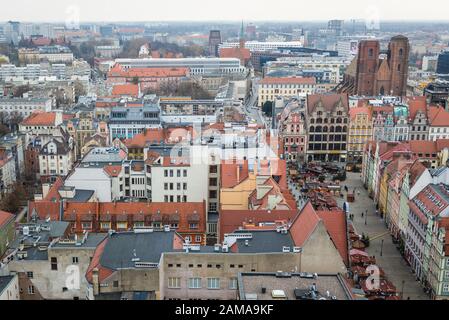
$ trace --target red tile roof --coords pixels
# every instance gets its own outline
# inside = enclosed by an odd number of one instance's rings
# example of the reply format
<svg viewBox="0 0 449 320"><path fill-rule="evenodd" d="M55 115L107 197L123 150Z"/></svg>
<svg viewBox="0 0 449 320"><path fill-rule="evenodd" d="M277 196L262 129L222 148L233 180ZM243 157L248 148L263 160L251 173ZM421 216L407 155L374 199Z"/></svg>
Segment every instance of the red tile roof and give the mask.
<svg viewBox="0 0 449 320"><path fill-rule="evenodd" d="M424 172L426 170L427 170L420 160L421 159L416 159L414 163L411 166L409 170L409 182L410 186L413 186L419 178Z"/></svg>
<svg viewBox="0 0 449 320"><path fill-rule="evenodd" d="M361 114L365 114L368 115L368 121L371 121L372 116L372 112L371 108L367 107L357 107L355 108L351 108L349 111L350 118L353 120L355 119L357 115Z"/></svg>
<svg viewBox="0 0 449 320"><path fill-rule="evenodd" d="M183 233L206 233L206 203L143 203L115 202L101 203L94 202L82 203L78 203L70 202L65 204L63 220L72 222L86 218L96 222L103 218L107 221L112 221L111 217L121 217L127 221L139 218L149 222L153 219L159 219L161 220L154 220L168 225L170 220L176 220L179 226L176 232ZM198 229L190 230L189 223L193 218L198 225ZM101 230L94 229L95 232L100 232Z"/></svg>
<svg viewBox="0 0 449 320"><path fill-rule="evenodd" d="M25 126L55 126L56 114L55 112L41 112L37 111L35 112L34 112L28 117L23 120L21 124Z"/></svg>
<svg viewBox="0 0 449 320"><path fill-rule="evenodd" d="M110 165L106 166L102 169L111 177L118 177L122 169L122 167L120 166L115 166Z"/></svg>
<svg viewBox="0 0 449 320"><path fill-rule="evenodd" d="M0 211L0 228L4 226L12 220L14 220L16 216L8 212L4 211Z"/></svg>
<svg viewBox="0 0 449 320"><path fill-rule="evenodd" d="M420 96L416 97L411 97L407 98L407 104L409 105L409 109L410 119L414 120L418 112L422 111L425 115L426 114L427 104L426 97L424 96Z"/></svg>
<svg viewBox="0 0 449 320"><path fill-rule="evenodd" d="M310 201L309 201L300 212L295 219L292 224L290 228L290 233L294 242L296 246L302 247L312 234L318 225L320 219L313 207Z"/></svg>
<svg viewBox="0 0 449 320"><path fill-rule="evenodd" d="M147 143L155 143L159 144L165 140L164 130L163 129L153 128L147 128L144 132L136 135L131 139L129 139L124 142L127 147L130 148L143 148L145 147Z"/></svg>
<svg viewBox="0 0 449 320"><path fill-rule="evenodd" d="M90 284L91 282L92 284L92 277L93 271L94 269L98 269L99 282L101 283L102 282L114 273L114 271L108 268L101 266L100 261L106 245L109 238L105 238L97 247L91 261L86 273L86 278Z"/></svg>
<svg viewBox="0 0 449 320"><path fill-rule="evenodd" d="M242 161L236 161L233 163L229 163L229 161L222 161L221 168L221 188L232 188L236 186L248 178L249 174L248 163L247 159Z"/></svg>
<svg viewBox="0 0 449 320"><path fill-rule="evenodd" d="M264 222L274 222L282 220L287 221L292 221L297 214L297 210L227 210L223 210L220 212L219 223L219 228L220 236L219 234L220 243L224 238L224 234L231 233L239 229L239 227L242 227L244 223L257 224Z"/></svg>
<svg viewBox="0 0 449 320"><path fill-rule="evenodd" d="M431 126L448 127L449 127L449 112L444 109L445 108L439 107L434 107L434 106L428 108L428 118L431 125Z"/></svg>
<svg viewBox="0 0 449 320"><path fill-rule="evenodd" d="M115 96L131 96L138 97L139 93L139 86L135 84L124 84L120 85L115 85L113 88L112 95Z"/></svg>
<svg viewBox="0 0 449 320"><path fill-rule="evenodd" d="M243 63L245 63L249 61L251 57L251 52L249 49L237 47L238 48L233 47L235 48L224 48L220 49L220 57L223 58L236 58L240 59Z"/></svg>
<svg viewBox="0 0 449 320"><path fill-rule="evenodd" d="M333 210L331 211L317 211L317 215L322 219L329 234L336 247L344 261L346 265L349 265L348 241L347 232L347 226L346 215L343 211L339 210Z"/></svg>
<svg viewBox="0 0 449 320"><path fill-rule="evenodd" d="M64 184L62 177L57 177L56 181L53 183L44 199L42 200L47 201L53 201L60 200L61 196L60 198L59 190Z"/></svg>
<svg viewBox="0 0 449 320"><path fill-rule="evenodd" d="M32 215L34 210L35 210L38 218L44 220L48 218L49 218L53 221L59 221L60 203L57 201L31 201L28 206L28 219L32 219L31 215Z"/></svg>

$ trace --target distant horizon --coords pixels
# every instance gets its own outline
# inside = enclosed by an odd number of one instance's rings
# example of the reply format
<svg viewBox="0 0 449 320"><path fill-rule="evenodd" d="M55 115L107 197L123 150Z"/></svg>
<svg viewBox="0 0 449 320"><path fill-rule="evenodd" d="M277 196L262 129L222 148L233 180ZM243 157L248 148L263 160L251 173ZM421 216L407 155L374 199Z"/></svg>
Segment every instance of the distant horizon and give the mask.
<svg viewBox="0 0 449 320"><path fill-rule="evenodd" d="M147 0L129 0L125 3L117 0L62 0L58 1L50 0L15 0L8 3L0 12L0 21L17 21L33 23L128 23L155 23L184 22L223 23L236 21L259 22L281 22L285 23L316 22L326 21L335 19L348 21L352 19L377 23L382 22L449 22L447 15L449 4L444 0L435 0L430 4L439 10L422 10L422 1L412 0L406 2L399 0L370 0L366 1L348 0L341 0L337 3L330 0L319 1L279 0L275 2L268 0L228 0L224 3L218 3L213 0L174 0L162 2Z"/></svg>
<svg viewBox="0 0 449 320"><path fill-rule="evenodd" d="M331 20L342 20L345 22L352 22L353 20L357 23L364 23L363 19L353 18L355 19L336 19L316 20L238 20L147 20L137 21L128 20L130 21L122 20L93 20L79 21L79 25L92 24L159 24L172 23L213 24L215 23L220 24L241 24L242 22L246 25L252 23L273 23L290 24L313 23L326 23ZM400 24L415 23L435 24L442 23L449 23L449 19L445 20L406 20L402 19L400 20L393 19L389 20L380 20L379 23L396 23ZM39 20L26 20L11 19L0 21L0 24L5 24L11 21L14 22L36 24L65 24L65 21Z"/></svg>

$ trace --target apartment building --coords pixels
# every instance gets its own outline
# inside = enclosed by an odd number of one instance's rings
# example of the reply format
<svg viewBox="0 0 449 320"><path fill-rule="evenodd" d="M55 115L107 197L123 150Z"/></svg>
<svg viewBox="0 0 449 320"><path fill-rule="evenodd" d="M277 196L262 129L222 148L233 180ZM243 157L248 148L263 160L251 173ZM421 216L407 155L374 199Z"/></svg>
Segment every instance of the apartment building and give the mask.
<svg viewBox="0 0 449 320"><path fill-rule="evenodd" d="M274 101L276 97L281 97L285 99L298 98L315 93L316 83L315 78L307 78L292 77L288 78L265 78L259 82L259 98L258 103L259 107L263 106L265 102L270 101Z"/></svg>

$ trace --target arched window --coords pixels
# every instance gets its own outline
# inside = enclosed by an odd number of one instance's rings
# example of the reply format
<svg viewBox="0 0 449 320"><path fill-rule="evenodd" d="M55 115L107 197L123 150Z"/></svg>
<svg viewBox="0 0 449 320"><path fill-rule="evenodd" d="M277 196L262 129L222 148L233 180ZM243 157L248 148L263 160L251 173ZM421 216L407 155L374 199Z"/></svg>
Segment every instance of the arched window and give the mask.
<svg viewBox="0 0 449 320"><path fill-rule="evenodd" d="M369 57L373 57L374 56L374 52L373 48L369 48L368 53Z"/></svg>
<svg viewBox="0 0 449 320"><path fill-rule="evenodd" d="M309 130L311 132L315 132L315 130L314 126L311 126Z"/></svg>
<svg viewBox="0 0 449 320"><path fill-rule="evenodd" d="M401 71L401 64L398 64L398 70L396 71Z"/></svg>
<svg viewBox="0 0 449 320"><path fill-rule="evenodd" d="M399 51L399 56L403 56L403 50L401 47Z"/></svg>
<svg viewBox="0 0 449 320"><path fill-rule="evenodd" d="M340 133L342 132L342 127L341 126L337 126L335 132Z"/></svg>
<svg viewBox="0 0 449 320"><path fill-rule="evenodd" d="M322 127L321 126L317 126L316 129L315 133L316 132L321 133L322 131Z"/></svg>

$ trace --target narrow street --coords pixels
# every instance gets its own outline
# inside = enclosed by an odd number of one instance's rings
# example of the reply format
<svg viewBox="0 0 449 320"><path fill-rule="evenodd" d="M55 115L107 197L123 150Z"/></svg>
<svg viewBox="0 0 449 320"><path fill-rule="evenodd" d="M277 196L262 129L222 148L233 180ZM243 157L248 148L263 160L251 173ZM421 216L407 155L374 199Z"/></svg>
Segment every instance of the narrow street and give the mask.
<svg viewBox="0 0 449 320"><path fill-rule="evenodd" d="M348 187L351 192L356 187L355 202L350 204L350 213L354 214L354 225L355 229L358 234L365 234L369 236L371 240L370 245L366 250L368 254L375 257L378 264L385 272L387 277L396 287L399 294L403 291L403 296L405 300L409 297L413 300L425 300L429 299L428 295L424 293L420 283L416 279L410 268L393 242L390 234L383 220L376 213L374 202L368 196L368 192L364 189L359 173L347 173L347 180L342 184ZM342 208L344 199L338 197L337 202ZM368 211L367 217L362 217L362 212ZM356 194L360 190L360 197Z"/></svg>

